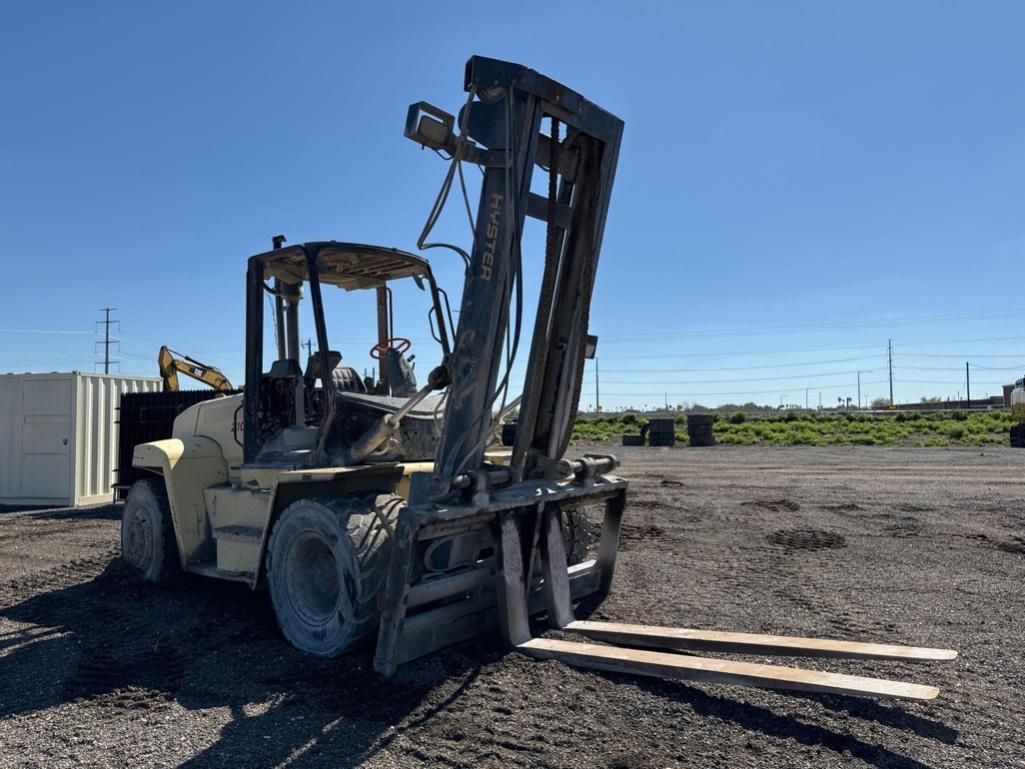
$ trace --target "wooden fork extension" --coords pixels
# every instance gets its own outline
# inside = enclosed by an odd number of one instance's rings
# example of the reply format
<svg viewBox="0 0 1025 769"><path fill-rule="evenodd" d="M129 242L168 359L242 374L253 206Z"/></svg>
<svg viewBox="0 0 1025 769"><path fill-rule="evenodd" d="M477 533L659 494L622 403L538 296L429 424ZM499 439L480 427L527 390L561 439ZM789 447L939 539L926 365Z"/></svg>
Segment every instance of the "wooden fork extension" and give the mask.
<svg viewBox="0 0 1025 769"><path fill-rule="evenodd" d="M541 511L537 537L544 575L544 586L549 622L554 628L612 644L604 645L531 637L527 610L522 541L516 515L500 515L498 525L499 607L504 637L517 650L532 657L558 660L577 667L673 679L860 696L924 700L936 699L939 690L932 686L797 668L671 653L701 651L766 655L780 655L916 661L941 661L954 659L958 653L954 650L783 636L659 627L633 624L576 620L572 611L564 546L558 509L553 505Z"/></svg>

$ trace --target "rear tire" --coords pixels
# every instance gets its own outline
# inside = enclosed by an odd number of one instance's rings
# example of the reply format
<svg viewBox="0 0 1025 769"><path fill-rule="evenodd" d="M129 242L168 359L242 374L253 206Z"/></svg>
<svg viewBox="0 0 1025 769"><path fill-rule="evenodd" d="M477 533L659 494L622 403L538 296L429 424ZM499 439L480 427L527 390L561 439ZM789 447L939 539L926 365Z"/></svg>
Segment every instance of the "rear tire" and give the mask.
<svg viewBox="0 0 1025 769"><path fill-rule="evenodd" d="M335 500L301 499L286 508L274 525L267 548L266 577L272 603L279 626L285 638L301 651L322 656L336 656L356 647L376 634L379 617L377 599L385 584L391 549L387 528L382 519L392 528L404 501L392 494L362 494Z"/></svg>
<svg viewBox="0 0 1025 769"><path fill-rule="evenodd" d="M180 576L181 569L173 522L163 479L152 478L140 480L133 484L127 495L122 515L121 532L121 558L131 571L144 581L155 583L166 583Z"/></svg>

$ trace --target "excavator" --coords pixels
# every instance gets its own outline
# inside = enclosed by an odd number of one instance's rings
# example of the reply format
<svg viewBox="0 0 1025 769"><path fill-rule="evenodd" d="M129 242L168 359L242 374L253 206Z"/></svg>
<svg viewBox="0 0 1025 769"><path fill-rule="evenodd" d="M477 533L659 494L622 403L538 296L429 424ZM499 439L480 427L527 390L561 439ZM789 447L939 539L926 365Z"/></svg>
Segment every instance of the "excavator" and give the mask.
<svg viewBox="0 0 1025 769"><path fill-rule="evenodd" d="M266 589L283 636L304 652L331 657L374 641L374 669L391 677L400 665L481 633L496 631L515 652L590 669L668 678L862 696L930 700L939 694L935 686L698 655L694 652L917 661L951 660L954 650L577 619L574 605L586 596L599 601L611 588L629 486L609 454L568 455L585 360L598 344L589 330L590 306L624 125L621 119L556 81L515 63L473 55L464 68L465 103L455 116L423 101L409 106L404 136L446 158L449 169L418 246L441 247L425 240L465 162L482 173L470 252L448 245L466 264L457 326L424 258L394 249L332 240L282 245L248 258L246 280L246 369L244 393L196 404L176 418L172 438L135 446L132 465L152 473L129 490L121 526L123 559L141 578L158 583L185 571ZM424 379L385 393L362 389L331 343L324 310L329 293L368 290L381 294L411 282L426 294L429 321L441 362ZM525 330L523 231L528 219L539 219L547 232L533 327ZM383 323L373 352L398 363L410 346ZM299 303L309 299L317 349L300 362ZM274 360L265 361L264 309L271 295L281 330ZM502 418L515 403L519 410L511 448L495 446ZM580 549L589 509L601 515L599 540ZM513 392L510 371L528 338L523 389ZM535 635L531 618L541 613L559 636Z"/></svg>
<svg viewBox="0 0 1025 769"><path fill-rule="evenodd" d="M180 373L192 378L218 391L229 391L233 389L231 382L220 370L208 364L204 364L190 357L171 350L166 345L160 347L157 360L160 373L165 391L178 392L180 389L178 375Z"/></svg>

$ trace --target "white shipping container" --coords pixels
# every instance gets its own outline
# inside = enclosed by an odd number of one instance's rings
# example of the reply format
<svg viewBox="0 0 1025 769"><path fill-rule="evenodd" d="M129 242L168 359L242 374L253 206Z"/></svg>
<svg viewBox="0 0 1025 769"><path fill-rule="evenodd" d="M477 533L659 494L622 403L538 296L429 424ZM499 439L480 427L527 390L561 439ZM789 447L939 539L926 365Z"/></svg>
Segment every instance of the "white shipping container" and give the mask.
<svg viewBox="0 0 1025 769"><path fill-rule="evenodd" d="M153 392L161 390L161 379L154 378L69 372L44 374L0 374L0 504L72 506L111 502L117 455L117 417L121 394L127 392Z"/></svg>

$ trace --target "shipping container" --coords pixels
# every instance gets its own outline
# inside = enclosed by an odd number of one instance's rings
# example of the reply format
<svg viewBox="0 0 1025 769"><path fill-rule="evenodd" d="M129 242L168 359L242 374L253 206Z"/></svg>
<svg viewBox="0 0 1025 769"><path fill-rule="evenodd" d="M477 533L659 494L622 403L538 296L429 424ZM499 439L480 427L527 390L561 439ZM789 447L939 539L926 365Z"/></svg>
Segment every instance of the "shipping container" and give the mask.
<svg viewBox="0 0 1025 769"><path fill-rule="evenodd" d="M161 389L160 378L137 377L70 372L43 374L0 374L0 504L70 506L97 504L111 501L116 464L118 408L122 394L130 392L155 392Z"/></svg>

